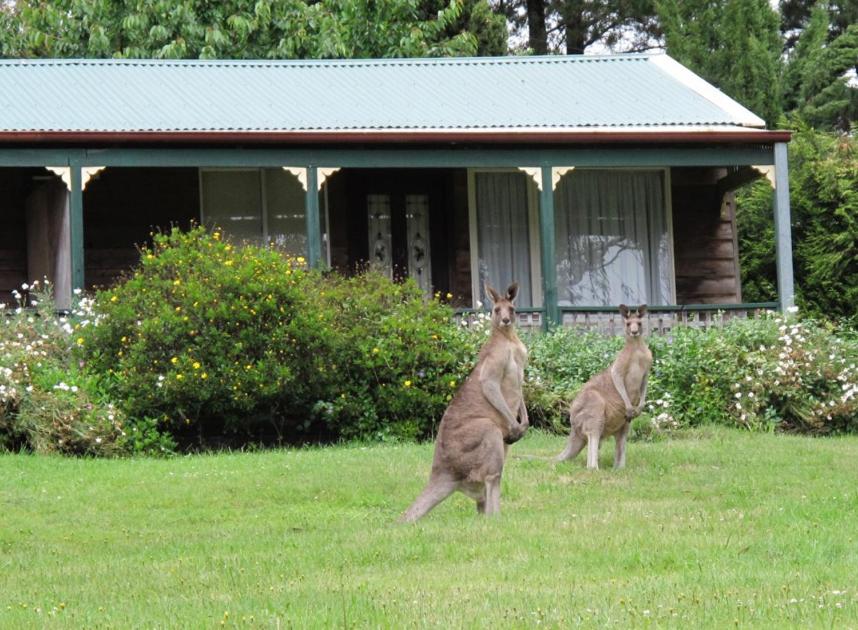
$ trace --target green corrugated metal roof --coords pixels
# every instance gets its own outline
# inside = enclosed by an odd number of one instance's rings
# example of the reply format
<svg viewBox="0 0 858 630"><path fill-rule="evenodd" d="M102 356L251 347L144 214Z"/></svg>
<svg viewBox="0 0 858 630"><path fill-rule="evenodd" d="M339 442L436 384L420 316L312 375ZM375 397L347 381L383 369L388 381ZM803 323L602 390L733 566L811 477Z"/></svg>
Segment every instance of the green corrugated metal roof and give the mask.
<svg viewBox="0 0 858 630"><path fill-rule="evenodd" d="M66 131L133 132L142 131L284 131L441 130L558 130L654 128L684 129L762 127L764 122L665 55L572 56L324 61L6 60L0 61L0 132Z"/></svg>

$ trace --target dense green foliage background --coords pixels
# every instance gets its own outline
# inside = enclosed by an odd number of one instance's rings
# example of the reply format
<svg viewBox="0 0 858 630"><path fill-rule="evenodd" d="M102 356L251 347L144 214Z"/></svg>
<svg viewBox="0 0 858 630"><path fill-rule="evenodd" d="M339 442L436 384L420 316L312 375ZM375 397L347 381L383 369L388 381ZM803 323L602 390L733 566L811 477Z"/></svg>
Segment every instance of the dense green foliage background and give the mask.
<svg viewBox="0 0 858 630"><path fill-rule="evenodd" d="M132 452L158 453L190 448L336 440L409 440L432 437L449 401L468 375L490 330L486 314L458 324L443 295L427 300L413 281L400 284L372 271L350 278L312 269L270 247L230 244L220 233L196 229L154 235L154 247L143 250L140 264L124 281L81 302L70 319L53 315L48 294L32 309L21 308L0 319L0 353L6 361L0 372L0 448L77 454L108 455ZM858 338L848 330L794 317L768 316L752 320L735 320L705 331L679 326L668 336L649 339L655 356L644 423L637 423L639 434L654 434L706 424L821 434L858 432ZM567 328L524 336L530 351L526 396L533 424L563 433L568 430L568 406L582 384L610 364L624 341ZM22 307L35 295L21 295Z"/></svg>
<svg viewBox="0 0 858 630"><path fill-rule="evenodd" d="M855 306L858 295L858 141L854 137L817 131L806 126L794 134L790 147L790 182L794 268L798 303L801 309L817 317L847 320L854 326L858 323ZM775 255L772 215L772 190L767 182L759 182L741 192L738 197L739 248L743 295L746 301L765 301L776 297Z"/></svg>

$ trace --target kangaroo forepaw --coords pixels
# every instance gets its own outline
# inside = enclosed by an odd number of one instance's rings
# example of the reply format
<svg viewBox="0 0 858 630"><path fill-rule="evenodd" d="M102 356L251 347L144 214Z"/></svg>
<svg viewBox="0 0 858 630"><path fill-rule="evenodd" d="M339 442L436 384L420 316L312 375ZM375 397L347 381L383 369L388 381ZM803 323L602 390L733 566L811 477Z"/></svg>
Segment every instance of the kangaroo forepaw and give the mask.
<svg viewBox="0 0 858 630"><path fill-rule="evenodd" d="M504 442L507 444L512 444L518 441L522 438L525 433L527 429L527 425L520 424L515 427L511 429L508 434L504 438Z"/></svg>

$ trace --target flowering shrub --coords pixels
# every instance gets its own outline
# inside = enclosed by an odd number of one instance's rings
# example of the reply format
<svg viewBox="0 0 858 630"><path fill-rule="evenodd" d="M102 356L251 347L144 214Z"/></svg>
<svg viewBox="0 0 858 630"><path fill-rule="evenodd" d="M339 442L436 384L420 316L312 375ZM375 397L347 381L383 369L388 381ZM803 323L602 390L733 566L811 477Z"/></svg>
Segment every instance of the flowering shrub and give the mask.
<svg viewBox="0 0 858 630"><path fill-rule="evenodd" d="M648 342L654 356L646 408L646 430L660 431L709 423L729 424L755 430L784 430L820 434L858 430L858 341L847 331L836 331L827 325L777 315L750 320L733 320L721 327L702 330L686 327L675 327L670 337L649 337ZM623 341L569 330L560 330L530 341L531 355L526 396L533 416L551 428L568 431L568 405L581 385L593 374L610 366Z"/></svg>
<svg viewBox="0 0 858 630"><path fill-rule="evenodd" d="M302 258L288 258L275 249L251 245L237 246L223 240L220 233L196 229L155 235L152 249L143 250L139 267L124 282L96 296L94 325L81 328L75 343L88 369L107 379L114 395L130 417L158 419L160 425L181 439L218 439L226 432L240 440L277 437L413 437L429 435L474 357L472 334L451 324L452 311L438 300L426 300L413 282L397 284L371 271L352 278L306 269Z"/></svg>
<svg viewBox="0 0 858 630"><path fill-rule="evenodd" d="M222 240L219 232L208 234L200 227L186 233L174 228L170 233L154 235L152 248L141 250L141 261L134 273L116 286L96 294L92 326L82 327L76 340L78 353L91 371L106 379L111 391L130 417L155 419L163 429L180 437L194 432L204 436L241 431L258 419L262 409L274 417L289 411L289 390L298 385L294 371L295 340L290 327L305 273L298 261L288 260L275 251L263 248L240 248Z"/></svg>
<svg viewBox="0 0 858 630"><path fill-rule="evenodd" d="M85 376L71 357L73 329L67 318L54 316L49 286L40 288L38 281L31 286L26 284L13 293L18 305L10 311L0 303L0 415L0 447L11 449L27 448L37 452L53 452L82 455L108 455L125 449L123 414L104 397L96 379ZM75 311L79 317L83 311Z"/></svg>
<svg viewBox="0 0 858 630"><path fill-rule="evenodd" d="M343 436L379 439L426 437L432 433L452 396L473 366L480 345L486 340L487 320L478 318L468 326L452 325L452 310L437 299L427 300L414 282L394 283L379 273L369 271L351 278L327 274L314 292L308 290L302 316L310 319L303 328L326 340L322 351L313 352L303 364L303 382L318 389L309 399L314 401L312 415L322 420L336 433Z"/></svg>

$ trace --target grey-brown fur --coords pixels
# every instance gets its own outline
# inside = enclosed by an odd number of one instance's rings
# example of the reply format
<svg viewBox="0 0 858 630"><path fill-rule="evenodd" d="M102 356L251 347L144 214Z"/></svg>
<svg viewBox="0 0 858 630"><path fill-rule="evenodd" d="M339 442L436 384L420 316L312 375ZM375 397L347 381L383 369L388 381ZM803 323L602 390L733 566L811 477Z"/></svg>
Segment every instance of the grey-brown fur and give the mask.
<svg viewBox="0 0 858 630"><path fill-rule="evenodd" d="M475 500L478 512L488 514L500 512L500 483L508 445L521 438L529 426L522 390L524 370L528 352L514 330L515 312L513 302L519 289L514 282L503 297L487 284L486 292L493 302L491 335L480 351L476 365L449 405L440 423L430 478L424 490L400 518L404 522L414 522L455 491L460 491Z"/></svg>
<svg viewBox="0 0 858 630"><path fill-rule="evenodd" d="M563 452L554 459L558 462L573 458L587 445L587 468L598 469L598 454L601 438L615 436L615 449L614 468L622 468L625 464L625 447L631 420L640 414L645 404L648 374L652 364L652 355L643 338L643 318L646 312L646 305L640 306L635 314L624 305L620 305L619 309L624 319L626 344L610 368L594 376L585 384L572 404L570 412L571 431L567 445Z"/></svg>

